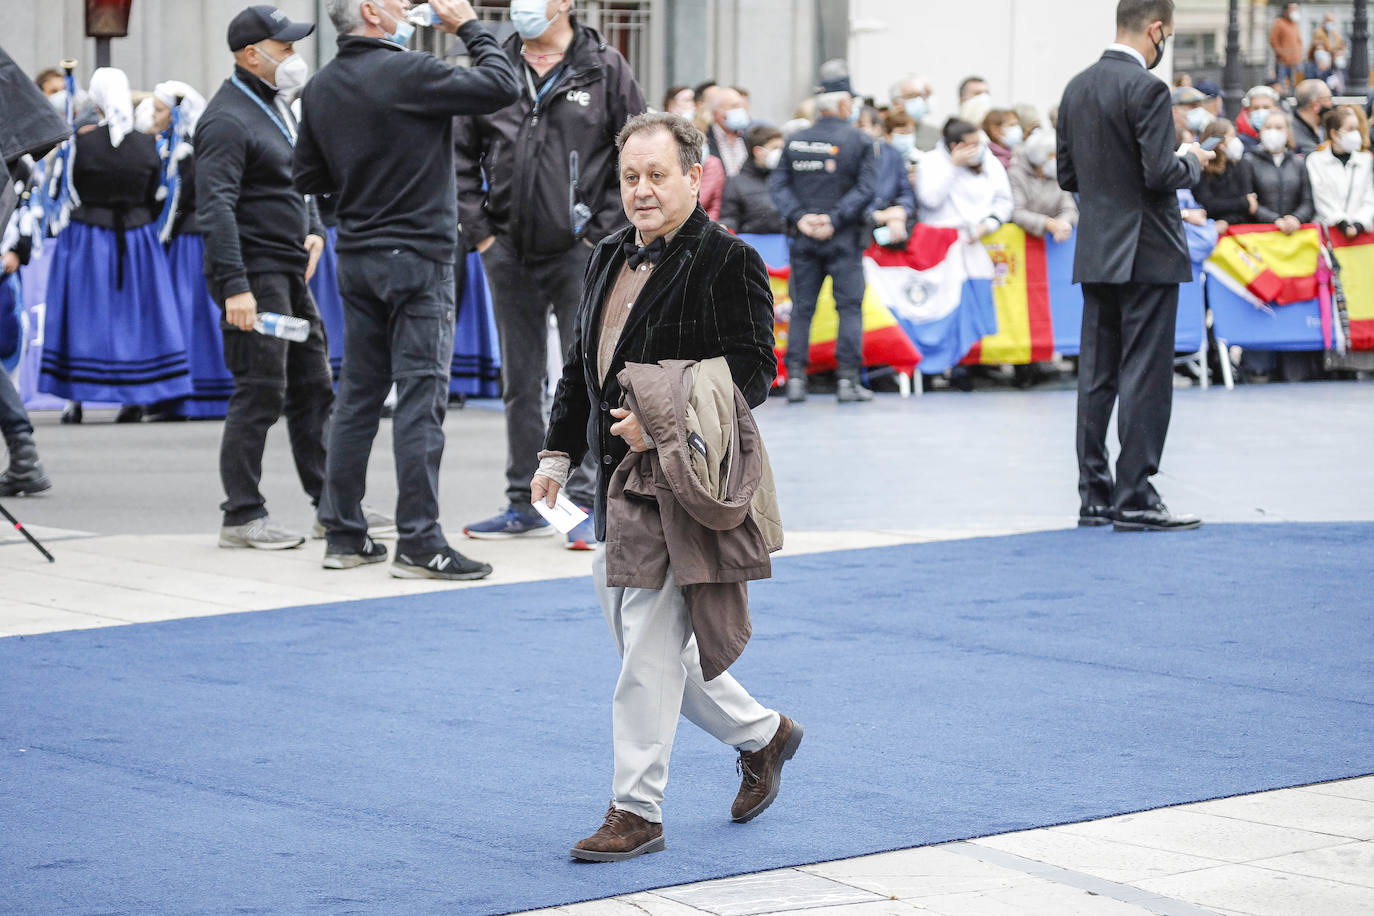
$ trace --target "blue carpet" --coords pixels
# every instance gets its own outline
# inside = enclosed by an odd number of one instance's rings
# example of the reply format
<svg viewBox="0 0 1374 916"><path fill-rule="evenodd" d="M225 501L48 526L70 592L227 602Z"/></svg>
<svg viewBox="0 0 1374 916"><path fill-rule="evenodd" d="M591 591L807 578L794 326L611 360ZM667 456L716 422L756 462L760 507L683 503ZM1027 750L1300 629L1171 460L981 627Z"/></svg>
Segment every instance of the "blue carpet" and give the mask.
<svg viewBox="0 0 1374 916"><path fill-rule="evenodd" d="M749 826L726 820L736 785L732 753L686 725L680 733L666 807L668 851L620 865L575 865L565 849L597 825L609 795L609 700L617 666L588 580L572 580L0 640L0 910L23 912L304 912L489 913L519 910L716 877L1374 772L1374 574L1370 562L1374 524L1211 525L1196 533L1154 536L1068 531L781 559L775 579L754 588L755 639L734 671L760 698L803 721L807 735L776 806Z"/></svg>

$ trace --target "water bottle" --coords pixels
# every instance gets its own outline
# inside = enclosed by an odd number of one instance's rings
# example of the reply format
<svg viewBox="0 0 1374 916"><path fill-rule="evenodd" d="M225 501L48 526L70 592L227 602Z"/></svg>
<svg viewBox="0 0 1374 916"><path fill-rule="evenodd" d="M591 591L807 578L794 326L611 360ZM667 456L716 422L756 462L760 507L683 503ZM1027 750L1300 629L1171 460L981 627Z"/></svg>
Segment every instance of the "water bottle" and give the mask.
<svg viewBox="0 0 1374 916"><path fill-rule="evenodd" d="M406 11L406 20L415 25L425 27L432 27L441 23L441 19L432 9L430 3L422 3Z"/></svg>
<svg viewBox="0 0 1374 916"><path fill-rule="evenodd" d="M308 338L310 331L310 324L306 319L269 312L259 312L256 317L254 324L254 330L264 335L277 337L293 342L303 342Z"/></svg>

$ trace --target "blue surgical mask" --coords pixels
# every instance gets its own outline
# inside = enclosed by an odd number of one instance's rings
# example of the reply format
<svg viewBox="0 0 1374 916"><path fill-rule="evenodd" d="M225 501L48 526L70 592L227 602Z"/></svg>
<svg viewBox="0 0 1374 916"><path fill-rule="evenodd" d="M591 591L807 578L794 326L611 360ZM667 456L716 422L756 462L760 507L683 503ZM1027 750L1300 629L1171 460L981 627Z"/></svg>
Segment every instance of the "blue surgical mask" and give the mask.
<svg viewBox="0 0 1374 916"><path fill-rule="evenodd" d="M1005 130L1003 136L1003 145L1009 149L1013 149L1020 145L1024 139L1022 128L1018 125L1013 125Z"/></svg>
<svg viewBox="0 0 1374 916"><path fill-rule="evenodd" d="M851 110L847 120L852 124L857 124L861 116L862 110L858 104L851 104Z"/></svg>
<svg viewBox="0 0 1374 916"><path fill-rule="evenodd" d="M379 5L373 4L376 10L383 13L395 23L395 30L383 36L385 40L404 47L414 35L415 25L403 19L398 19Z"/></svg>
<svg viewBox="0 0 1374 916"><path fill-rule="evenodd" d="M904 107L906 114L914 121L919 122L925 117L928 112L928 107L925 98L921 97L916 97L905 100Z"/></svg>
<svg viewBox="0 0 1374 916"><path fill-rule="evenodd" d="M911 133L895 133L891 137L889 142L895 149L905 157L915 148L915 135Z"/></svg>
<svg viewBox="0 0 1374 916"><path fill-rule="evenodd" d="M1271 109L1255 109L1250 112L1249 117L1251 126L1258 132L1262 130L1263 126L1269 115Z"/></svg>
<svg viewBox="0 0 1374 916"><path fill-rule="evenodd" d="M525 40L537 39L546 32L554 20L546 17L547 4L545 0L512 0L510 8L511 21L520 37Z"/></svg>
<svg viewBox="0 0 1374 916"><path fill-rule="evenodd" d="M744 108L735 108L727 111L725 118L725 125L729 130L739 133L748 129L751 123L751 119L748 110Z"/></svg>

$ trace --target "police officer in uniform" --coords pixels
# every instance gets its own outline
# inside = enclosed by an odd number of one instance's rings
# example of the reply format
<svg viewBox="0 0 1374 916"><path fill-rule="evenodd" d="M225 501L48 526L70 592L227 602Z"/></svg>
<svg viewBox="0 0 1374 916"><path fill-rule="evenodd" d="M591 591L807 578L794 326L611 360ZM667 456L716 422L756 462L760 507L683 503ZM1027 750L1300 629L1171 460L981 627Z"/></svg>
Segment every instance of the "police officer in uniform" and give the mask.
<svg viewBox="0 0 1374 916"><path fill-rule="evenodd" d="M862 358L862 302L865 286L861 257L867 241L864 210L873 196L878 166L871 138L853 125L859 108L852 93L846 62L833 59L822 66L817 101L818 119L813 126L789 136L769 181L772 199L788 225L791 270L790 285L792 308L785 365L788 373L787 398L790 404L806 400L810 328L823 278L831 276L839 322L836 349L838 373L837 397L840 402L872 401L872 392L858 384Z"/></svg>

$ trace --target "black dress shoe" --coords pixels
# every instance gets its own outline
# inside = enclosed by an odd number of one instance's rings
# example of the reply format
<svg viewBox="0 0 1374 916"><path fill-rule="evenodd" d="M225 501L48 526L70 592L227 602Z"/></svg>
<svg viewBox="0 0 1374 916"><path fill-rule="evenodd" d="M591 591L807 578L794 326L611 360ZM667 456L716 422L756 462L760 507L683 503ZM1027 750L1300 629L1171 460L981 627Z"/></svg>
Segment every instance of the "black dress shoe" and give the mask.
<svg viewBox="0 0 1374 916"><path fill-rule="evenodd" d="M1171 514L1165 505L1161 503L1147 509L1120 510L1113 515L1114 531L1171 531L1196 529L1202 525L1202 520L1195 516Z"/></svg>
<svg viewBox="0 0 1374 916"><path fill-rule="evenodd" d="M1078 523L1078 527L1099 527L1112 524L1113 520L1110 505L1086 505L1081 508Z"/></svg>

